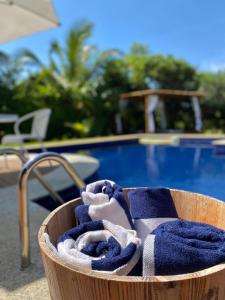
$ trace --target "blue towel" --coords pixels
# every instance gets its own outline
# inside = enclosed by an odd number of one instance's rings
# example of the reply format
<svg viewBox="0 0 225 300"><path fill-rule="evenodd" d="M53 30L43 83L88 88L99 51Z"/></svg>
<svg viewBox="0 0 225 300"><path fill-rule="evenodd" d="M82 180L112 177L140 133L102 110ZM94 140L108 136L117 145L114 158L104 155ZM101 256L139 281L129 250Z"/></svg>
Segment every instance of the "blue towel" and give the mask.
<svg viewBox="0 0 225 300"><path fill-rule="evenodd" d="M186 221L180 219L180 220L167 222L157 227L152 233L148 235L144 243L143 258L143 276L162 275L173 275L189 273L201 270L225 262L225 231L222 230L210 225L202 223Z"/></svg>
<svg viewBox="0 0 225 300"><path fill-rule="evenodd" d="M80 223L102 220L108 220L114 224L119 225L127 229L133 229L134 227L127 203L124 197L124 195L121 187L112 181L106 180L102 180L95 182L88 185L86 187L81 193L81 197L83 201L84 205L81 205L75 208L75 214Z"/></svg>
<svg viewBox="0 0 225 300"><path fill-rule="evenodd" d="M135 190L131 190L128 194L128 199L130 203L130 210L132 218L134 223L134 227L137 232L139 237L144 241L147 235L150 233L161 224L168 221L176 220L178 216L169 189L165 188L140 188Z"/></svg>
<svg viewBox="0 0 225 300"><path fill-rule="evenodd" d="M80 225L71 229L62 235L59 240L57 246L57 253L63 260L73 265L76 269L85 271L96 270L94 271L120 275L128 275L136 265L138 262L142 253L141 250L141 240L137 236L136 231L132 230L128 230L120 226L116 225L104 220L105 221L91 221Z"/></svg>

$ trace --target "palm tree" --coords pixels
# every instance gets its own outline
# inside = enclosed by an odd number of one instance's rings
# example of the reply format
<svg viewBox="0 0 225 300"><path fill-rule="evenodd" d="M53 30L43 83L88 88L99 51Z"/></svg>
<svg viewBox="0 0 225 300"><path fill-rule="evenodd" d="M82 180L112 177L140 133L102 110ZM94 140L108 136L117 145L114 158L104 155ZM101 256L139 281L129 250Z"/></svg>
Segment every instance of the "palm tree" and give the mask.
<svg viewBox="0 0 225 300"><path fill-rule="evenodd" d="M24 68L28 73L26 84L28 95L33 88L34 91L34 81L38 82L38 87L42 86L50 94L37 97L38 98L53 98L52 93L59 94L57 105L53 104L54 101L47 100L46 105L51 106L54 110L53 117L57 118L57 125L70 127L76 130L76 123L79 122L79 127L92 125L86 125L85 120L91 119L94 109L94 101L92 101L95 95L96 85L99 85L99 78L104 68L104 63L119 53L117 50L101 51L96 47L92 45L88 45L88 39L91 35L93 26L88 22L79 22L74 25L63 42L55 41L52 42L49 49L49 58L47 63L42 62L40 58L32 52L28 50L23 50L17 53L16 60L19 64L23 64ZM36 94L41 92L39 88ZM62 128L57 129L62 131Z"/></svg>
<svg viewBox="0 0 225 300"><path fill-rule="evenodd" d="M49 60L47 66L32 52L28 50L22 50L17 55L17 60L28 66L37 67L48 74L47 78L53 81L62 88L67 89L71 89L75 92L78 92L88 86L96 74L96 72L106 60L110 58L115 54L120 53L116 50L112 50L101 52L94 46L90 45L87 45L87 39L91 36L93 27L91 23L82 21L75 24L68 34L63 44L56 40L51 43L49 51Z"/></svg>

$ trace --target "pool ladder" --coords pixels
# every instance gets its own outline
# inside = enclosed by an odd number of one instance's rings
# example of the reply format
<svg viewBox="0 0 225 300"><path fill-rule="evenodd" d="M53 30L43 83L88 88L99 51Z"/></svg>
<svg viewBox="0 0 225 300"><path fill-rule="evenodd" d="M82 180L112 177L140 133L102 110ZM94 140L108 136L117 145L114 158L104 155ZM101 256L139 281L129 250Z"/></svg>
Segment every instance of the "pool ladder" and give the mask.
<svg viewBox="0 0 225 300"><path fill-rule="evenodd" d="M72 165L65 157L57 153L51 152L46 152L39 154L32 159L28 160L21 151L14 149L9 148L5 149L0 149L0 154L6 155L9 154L13 154L17 156L21 161L23 165L22 169L19 176L18 185L19 218L20 241L21 245L21 269L27 268L30 264L30 241L29 218L29 212L27 192L28 188L28 181L31 171L36 177L45 189L49 192L53 199L61 204L64 202L60 195L55 191L47 181L43 179L42 175L35 168L41 163L47 161L54 161L60 164L71 178L76 186L79 188L83 188L85 185L84 181L82 180Z"/></svg>

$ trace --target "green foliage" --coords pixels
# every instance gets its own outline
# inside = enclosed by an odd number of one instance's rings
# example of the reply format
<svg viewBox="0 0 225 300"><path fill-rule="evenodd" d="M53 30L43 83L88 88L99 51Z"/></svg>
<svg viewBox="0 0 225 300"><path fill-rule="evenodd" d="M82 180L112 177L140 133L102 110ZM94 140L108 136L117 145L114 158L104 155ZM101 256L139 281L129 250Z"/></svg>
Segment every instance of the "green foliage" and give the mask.
<svg viewBox="0 0 225 300"><path fill-rule="evenodd" d="M149 62L149 75L151 79L155 81L158 88L171 89L190 90L194 90L198 89L198 81L196 69L192 66L186 62L182 60L176 59L171 55L164 57L161 55L152 56Z"/></svg>
<svg viewBox="0 0 225 300"><path fill-rule="evenodd" d="M225 117L224 119L225 113L225 71L220 71L216 73L203 73L199 76L201 84L202 89L204 89L207 93L206 99L201 103L202 107L203 115L204 120L205 120L204 124L205 130L215 130L222 129L224 132L225 126Z"/></svg>
<svg viewBox="0 0 225 300"><path fill-rule="evenodd" d="M199 86L198 78L196 70L194 67L182 60L176 59L171 55L164 57L161 55L156 55L150 60L149 70L149 74L152 79L155 83L157 88L167 89L190 90L197 90ZM165 101L165 106L167 118L168 126L170 128L174 128L179 130L188 131L194 131L194 121L192 109L191 104L189 98L182 98L182 100L176 97L167 97Z"/></svg>
<svg viewBox="0 0 225 300"><path fill-rule="evenodd" d="M116 132L115 117L119 110L119 102L120 94L125 90L129 90L130 88L126 65L122 58L112 58L104 62L101 67L102 69L96 81L95 94L92 100L92 120L93 122L91 130L91 135L107 135L112 134Z"/></svg>
<svg viewBox="0 0 225 300"><path fill-rule="evenodd" d="M151 56L148 47L138 43L134 43L131 48L129 53L127 55L126 54L124 59L127 64L128 68L129 75L133 90L141 89L145 89L148 87L149 81L149 63Z"/></svg>
<svg viewBox="0 0 225 300"><path fill-rule="evenodd" d="M198 89L199 85L198 76L195 68L189 64L182 60L176 59L170 55L166 57L159 55L155 55L151 54L146 46L139 44L134 44L131 48L130 52L125 57L128 66L132 88L135 90L149 88L149 87L163 89L195 90ZM167 97L165 101L165 107L168 118L167 119L169 128L175 128L189 131L194 129L194 123L192 109L188 98L177 101L177 98ZM134 120L134 113L141 114L143 115L143 105L142 107L138 104L132 104L131 111L132 111L126 119ZM139 128L143 128L143 122L135 125L137 132ZM130 127L134 130L133 126Z"/></svg>
<svg viewBox="0 0 225 300"><path fill-rule="evenodd" d="M144 114L142 101L131 101L125 110L120 111L119 106L120 93L136 90L151 88L193 90L201 88L207 91L208 95L206 101L202 102L205 125L205 129L225 128L225 122L223 116L225 112L225 73L212 74L208 73L200 74L193 66L182 60L177 59L170 55L166 56L151 53L148 47L142 44L134 43L127 54L115 49L110 49L106 51L99 50L96 46L89 43L93 28L91 23L83 21L74 24L64 41L60 42L56 40L51 43L49 49L49 58L47 63L42 62L38 56L27 49L20 50L12 57L0 52L0 112L17 113L21 115L39 108L48 107L53 110L49 130L49 139L106 135L116 134L116 116L119 112L123 118L124 133L141 132L144 128ZM174 99L165 99L169 127L188 131L194 129L194 122L189 99L180 100Z"/></svg>

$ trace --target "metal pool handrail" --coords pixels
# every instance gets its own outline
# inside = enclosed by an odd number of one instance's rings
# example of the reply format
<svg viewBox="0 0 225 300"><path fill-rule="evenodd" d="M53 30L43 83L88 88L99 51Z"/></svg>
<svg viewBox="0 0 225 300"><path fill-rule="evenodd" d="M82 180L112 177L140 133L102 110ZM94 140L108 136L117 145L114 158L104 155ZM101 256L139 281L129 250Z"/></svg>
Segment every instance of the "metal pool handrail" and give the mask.
<svg viewBox="0 0 225 300"><path fill-rule="evenodd" d="M49 183L44 180L42 176L38 170L34 170L32 171L35 176L42 185L49 193L53 199L53 200L62 204L64 203L64 202L61 196L56 192L54 190ZM5 149L0 149L0 155L4 155L11 154L16 155L20 160L23 166L26 162L27 163L28 160L22 151L16 149L10 148L3 148Z"/></svg>
<svg viewBox="0 0 225 300"><path fill-rule="evenodd" d="M38 155L36 157L29 161L24 165L19 177L18 189L19 203L19 224L20 230L21 252L21 268L24 269L30 265L30 242L29 235L30 237L29 230L29 215L27 195L28 179L30 174L33 170L36 167L42 162L50 160L57 162L64 167L65 170L72 179L78 188L83 188L85 185L84 181L81 179L73 167L68 161L67 159L59 154L51 152L46 152Z"/></svg>

